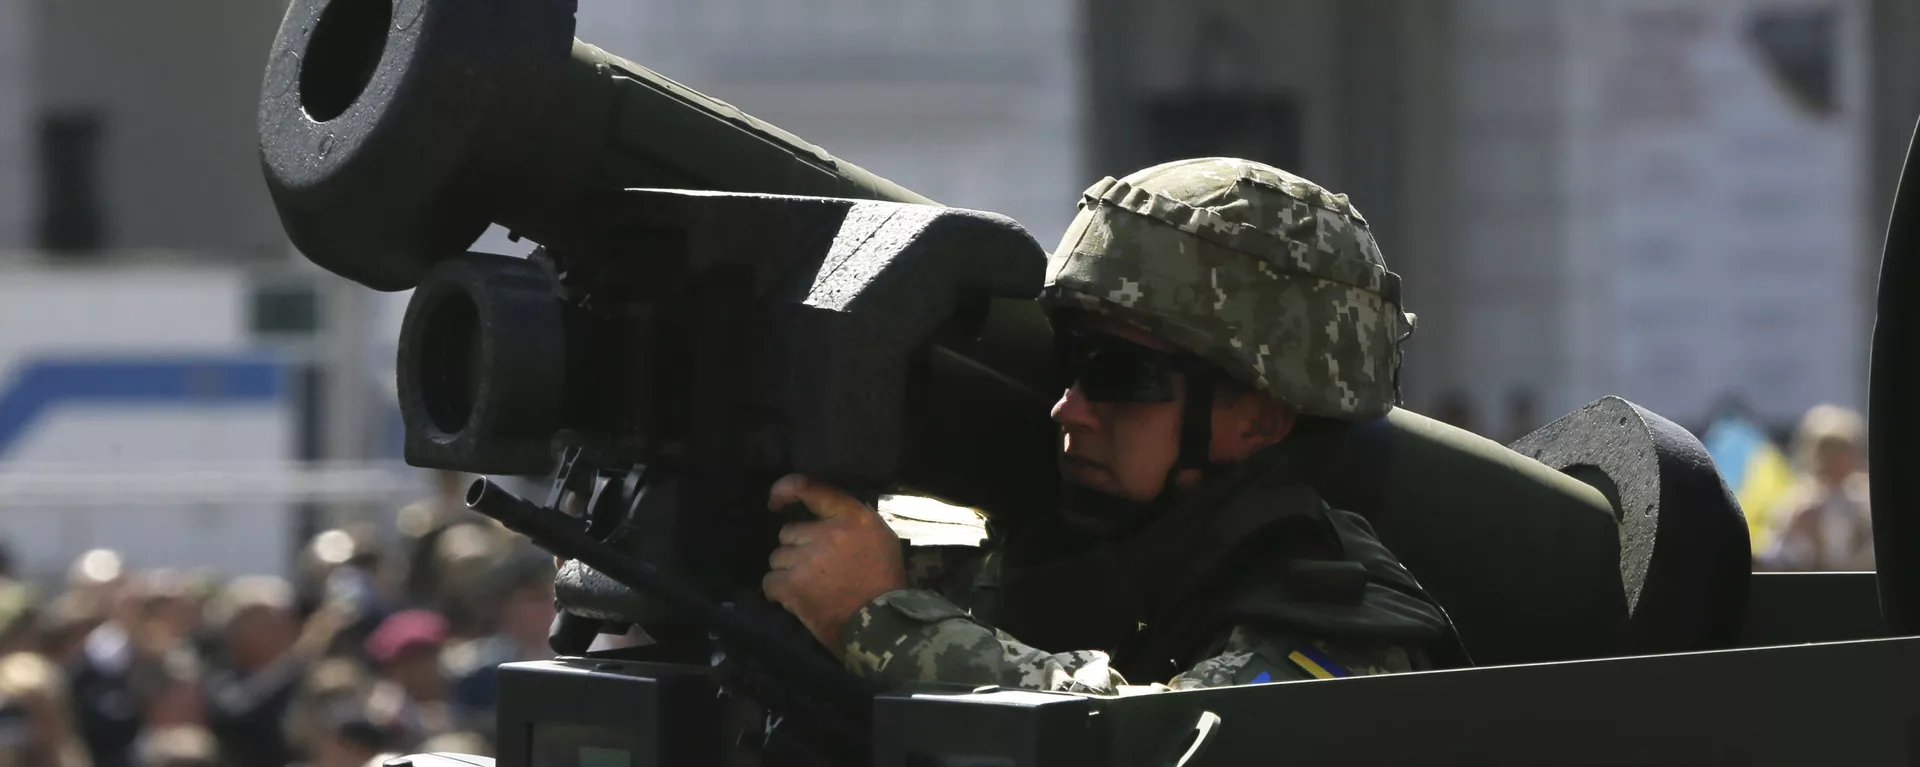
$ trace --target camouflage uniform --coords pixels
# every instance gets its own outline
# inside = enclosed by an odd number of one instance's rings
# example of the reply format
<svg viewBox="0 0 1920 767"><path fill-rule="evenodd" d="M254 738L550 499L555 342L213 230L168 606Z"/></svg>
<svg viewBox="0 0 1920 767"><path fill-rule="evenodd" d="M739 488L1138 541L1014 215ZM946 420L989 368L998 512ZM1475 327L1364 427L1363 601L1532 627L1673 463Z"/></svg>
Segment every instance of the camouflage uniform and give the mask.
<svg viewBox="0 0 1920 767"><path fill-rule="evenodd" d="M1142 568L1159 571L1154 552L1179 547L1180 526L1210 524L1245 534L1293 525L1284 546L1242 552L1257 576L1239 576L1217 593L1197 589L1140 613L1157 621L1208 621L1174 643L1161 643L1152 662L1129 661L1147 679L1115 669L1124 647L1053 652L1031 646L993 626L1003 557L991 547L970 552L952 548L910 551L911 588L884 594L857 612L843 633L842 658L858 674L885 682L937 681L1107 694L1398 672L1430 667L1429 648L1458 645L1448 620L1355 514L1329 509L1288 470L1286 458L1269 456L1230 480L1208 479L1216 492L1176 508L1136 546L1116 554L1115 578ZM1080 310L1131 323L1313 417L1350 421L1377 418L1398 403L1399 344L1413 329L1413 316L1401 311L1398 277L1387 270L1365 221L1346 199L1285 171L1244 160L1205 158L1158 165L1119 180L1106 178L1083 193L1078 214L1051 258L1041 301L1052 311ZM1277 567L1307 550L1306 558L1341 560L1360 576L1335 599L1287 596ZM1202 538L1166 558L1167 572L1205 567L1215 544L1235 537ZM1056 596L1069 609L1082 595L1068 588ZM1187 609L1196 597L1219 608ZM1285 442L1263 452L1284 454Z"/></svg>

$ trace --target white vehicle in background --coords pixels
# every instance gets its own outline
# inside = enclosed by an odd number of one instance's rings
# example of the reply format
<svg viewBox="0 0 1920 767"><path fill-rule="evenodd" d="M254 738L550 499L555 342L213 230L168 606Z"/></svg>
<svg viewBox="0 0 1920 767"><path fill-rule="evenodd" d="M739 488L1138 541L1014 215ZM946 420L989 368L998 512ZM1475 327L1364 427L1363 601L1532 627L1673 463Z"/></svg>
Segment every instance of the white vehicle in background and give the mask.
<svg viewBox="0 0 1920 767"><path fill-rule="evenodd" d="M0 261L0 536L23 575L37 579L58 578L74 557L94 547L119 550L130 567L212 568L215 572L293 574L296 551L330 504L365 504L374 512L420 498L423 478L394 457L371 461L320 463L309 460L317 453L313 332L317 303L311 277L175 258L144 258L70 264ZM359 407L385 413L374 386Z"/></svg>

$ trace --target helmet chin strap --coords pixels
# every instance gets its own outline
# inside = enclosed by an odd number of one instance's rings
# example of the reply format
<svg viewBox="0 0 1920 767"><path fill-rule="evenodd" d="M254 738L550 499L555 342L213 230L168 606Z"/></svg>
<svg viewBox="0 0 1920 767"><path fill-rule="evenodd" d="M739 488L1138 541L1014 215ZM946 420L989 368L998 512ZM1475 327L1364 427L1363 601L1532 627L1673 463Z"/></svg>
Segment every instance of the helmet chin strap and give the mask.
<svg viewBox="0 0 1920 767"><path fill-rule="evenodd" d="M1185 399L1182 411L1179 450L1175 463L1169 470L1162 494L1172 492L1176 489L1175 479L1184 469L1199 469L1205 478L1217 465L1211 460L1212 419L1214 380L1206 373L1187 373Z"/></svg>

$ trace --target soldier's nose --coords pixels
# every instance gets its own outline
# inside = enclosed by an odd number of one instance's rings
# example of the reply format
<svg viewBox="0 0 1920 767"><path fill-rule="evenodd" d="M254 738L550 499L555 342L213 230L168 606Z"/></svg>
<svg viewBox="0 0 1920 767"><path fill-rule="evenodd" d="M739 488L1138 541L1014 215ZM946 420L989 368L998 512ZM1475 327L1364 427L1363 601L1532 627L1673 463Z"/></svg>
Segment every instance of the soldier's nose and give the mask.
<svg viewBox="0 0 1920 767"><path fill-rule="evenodd" d="M1098 419L1092 404L1079 389L1077 385L1065 390L1051 411L1052 419L1063 426L1089 429L1097 427Z"/></svg>

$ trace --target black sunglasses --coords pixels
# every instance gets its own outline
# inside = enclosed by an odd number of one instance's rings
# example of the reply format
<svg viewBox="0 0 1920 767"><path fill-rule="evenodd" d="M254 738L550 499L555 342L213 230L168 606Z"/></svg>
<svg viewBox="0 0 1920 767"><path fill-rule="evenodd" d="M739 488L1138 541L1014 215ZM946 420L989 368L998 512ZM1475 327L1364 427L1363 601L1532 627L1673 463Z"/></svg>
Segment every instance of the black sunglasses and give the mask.
<svg viewBox="0 0 1920 767"><path fill-rule="evenodd" d="M1081 331L1062 331L1055 334L1055 349L1057 358L1071 385L1076 386L1087 399L1094 402L1154 403L1175 401L1175 373L1190 372L1193 365L1186 357L1156 350L1106 334Z"/></svg>

